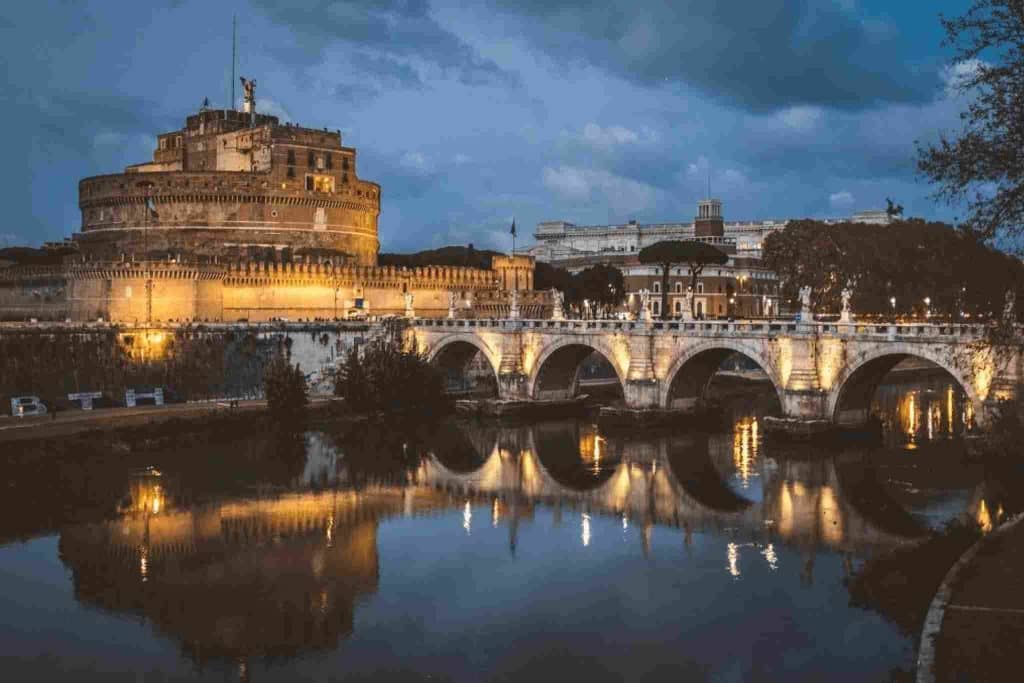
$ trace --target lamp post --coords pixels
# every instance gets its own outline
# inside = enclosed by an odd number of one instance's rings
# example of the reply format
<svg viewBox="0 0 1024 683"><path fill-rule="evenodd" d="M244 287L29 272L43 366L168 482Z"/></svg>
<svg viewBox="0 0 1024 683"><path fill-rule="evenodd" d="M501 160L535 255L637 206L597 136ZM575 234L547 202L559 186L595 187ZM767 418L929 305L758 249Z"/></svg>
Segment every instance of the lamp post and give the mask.
<svg viewBox="0 0 1024 683"><path fill-rule="evenodd" d="M895 320L896 314L896 298L897 297L893 296L889 299L892 309L892 311L894 320Z"/></svg>
<svg viewBox="0 0 1024 683"><path fill-rule="evenodd" d="M924 299L924 301L926 308L926 319L930 319L930 305L931 301L930 297L926 296Z"/></svg>

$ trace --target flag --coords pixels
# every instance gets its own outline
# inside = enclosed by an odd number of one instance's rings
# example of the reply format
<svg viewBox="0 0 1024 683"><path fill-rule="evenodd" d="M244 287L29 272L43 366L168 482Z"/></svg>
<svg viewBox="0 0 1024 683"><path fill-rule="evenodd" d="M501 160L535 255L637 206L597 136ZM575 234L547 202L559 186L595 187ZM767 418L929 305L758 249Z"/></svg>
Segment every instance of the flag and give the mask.
<svg viewBox="0 0 1024 683"><path fill-rule="evenodd" d="M513 236L516 236L516 228L515 219L513 219L511 226L510 234Z"/></svg>

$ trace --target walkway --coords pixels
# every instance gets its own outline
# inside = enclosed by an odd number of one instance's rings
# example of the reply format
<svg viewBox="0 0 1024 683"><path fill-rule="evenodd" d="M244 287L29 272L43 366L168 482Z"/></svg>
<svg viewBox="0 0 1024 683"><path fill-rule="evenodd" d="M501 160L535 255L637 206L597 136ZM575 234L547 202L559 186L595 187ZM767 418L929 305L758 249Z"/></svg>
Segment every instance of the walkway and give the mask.
<svg viewBox="0 0 1024 683"><path fill-rule="evenodd" d="M110 408L87 411L77 410L60 411L54 420L49 414L37 417L17 418L0 416L0 442L13 440L72 435L100 428L114 428L162 422L174 419L184 419L200 417L216 413L224 413L230 411L226 401L215 402L211 401L157 406L143 406L132 408ZM260 412L266 409L266 400L241 400L235 410L241 412ZM323 397L310 397L310 405L317 405L331 400Z"/></svg>
<svg viewBox="0 0 1024 683"><path fill-rule="evenodd" d="M1006 531L982 542L976 555L964 568L953 584L949 602L946 607L936 646L935 680L940 683L968 681L972 682L1017 681L1024 680L1024 583L1024 523L1018 523Z"/></svg>

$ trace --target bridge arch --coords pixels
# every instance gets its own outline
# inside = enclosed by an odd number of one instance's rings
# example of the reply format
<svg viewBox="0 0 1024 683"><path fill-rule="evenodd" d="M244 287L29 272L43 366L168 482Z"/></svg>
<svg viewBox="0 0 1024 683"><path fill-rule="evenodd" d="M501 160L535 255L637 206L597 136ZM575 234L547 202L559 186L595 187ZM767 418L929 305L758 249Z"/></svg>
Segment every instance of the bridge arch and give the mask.
<svg viewBox="0 0 1024 683"><path fill-rule="evenodd" d="M925 345L896 342L864 351L849 358L836 378L827 399L826 414L838 425L849 425L862 422L867 419L875 392L887 373L905 358L915 358L927 361L946 371L956 383L970 402L977 422L983 421L983 399L975 385L973 373L963 371L948 353Z"/></svg>
<svg viewBox="0 0 1024 683"><path fill-rule="evenodd" d="M498 370L500 362L500 355L494 350L479 336L467 333L456 333L444 336L429 344L426 350L426 356L428 361L445 370L454 370L463 371L478 353L482 354L490 368L494 377L495 387L498 387Z"/></svg>
<svg viewBox="0 0 1024 683"><path fill-rule="evenodd" d="M538 399L545 395L562 392L564 398L571 398L575 391L578 373L581 365L586 358L596 351L609 363L616 373L620 389L624 391L627 370L615 348L607 342L597 337L588 337L584 340L579 338L559 339L543 347L531 369L528 382L528 396L532 399Z"/></svg>
<svg viewBox="0 0 1024 683"><path fill-rule="evenodd" d="M778 370L773 362L763 354L762 350L755 344L740 340L716 339L685 348L668 367L661 385L659 403L663 408L671 408L674 394L683 393L678 398L698 400L703 398L714 376L724 360L734 353L739 353L754 362L765 372L772 384L778 398L782 400L782 382Z"/></svg>

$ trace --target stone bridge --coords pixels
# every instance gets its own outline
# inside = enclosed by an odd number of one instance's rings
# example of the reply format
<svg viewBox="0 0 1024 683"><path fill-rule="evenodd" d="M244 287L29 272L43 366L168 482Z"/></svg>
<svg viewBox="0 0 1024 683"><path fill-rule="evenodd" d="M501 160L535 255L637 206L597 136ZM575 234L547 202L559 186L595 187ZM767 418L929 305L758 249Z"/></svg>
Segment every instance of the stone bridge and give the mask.
<svg viewBox="0 0 1024 683"><path fill-rule="evenodd" d="M618 375L627 408L642 410L690 409L701 401L723 360L737 352L758 364L777 391L783 415L798 428L828 425L855 426L867 420L874 391L884 376L901 360L911 357L929 362L947 371L963 391L979 428L987 424L995 401L1014 398L1022 374L1019 350L998 351L986 342L988 329L983 325L914 323L886 324L773 321L716 321L660 322L586 320L521 320L413 319L408 333L413 341L434 362L450 370L461 369L480 352L494 370L500 399L537 401L570 398L577 392L581 362L594 351L603 355Z"/></svg>

